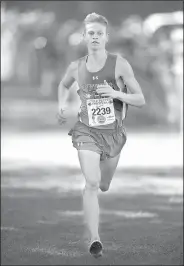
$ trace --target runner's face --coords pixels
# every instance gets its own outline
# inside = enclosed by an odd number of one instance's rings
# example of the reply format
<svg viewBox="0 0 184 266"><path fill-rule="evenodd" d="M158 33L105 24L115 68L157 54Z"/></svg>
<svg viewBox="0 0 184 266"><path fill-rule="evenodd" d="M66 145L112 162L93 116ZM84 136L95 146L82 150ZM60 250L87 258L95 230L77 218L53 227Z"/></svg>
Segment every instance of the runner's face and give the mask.
<svg viewBox="0 0 184 266"><path fill-rule="evenodd" d="M84 41L86 42L88 49L96 51L96 50L100 50L105 49L105 46L108 40L108 35L106 31L106 26L102 24L94 22L94 23L87 24L86 27L84 35Z"/></svg>

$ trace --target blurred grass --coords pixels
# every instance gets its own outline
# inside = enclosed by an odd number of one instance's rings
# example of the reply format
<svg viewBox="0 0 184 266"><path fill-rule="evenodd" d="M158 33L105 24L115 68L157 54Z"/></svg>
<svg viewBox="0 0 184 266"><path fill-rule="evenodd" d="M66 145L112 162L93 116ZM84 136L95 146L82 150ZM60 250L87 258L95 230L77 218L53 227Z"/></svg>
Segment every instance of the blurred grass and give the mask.
<svg viewBox="0 0 184 266"><path fill-rule="evenodd" d="M149 162L154 159L155 152L150 158L139 150L138 142L144 143L143 150L149 145L149 152L158 151L153 142L148 139L141 139L137 134L131 144L131 135L127 151L132 152L128 160L132 162L127 168L124 160L125 152L122 157L122 162L118 168L108 193L100 193L99 197L101 208L101 235L104 246L104 256L97 261L89 255L82 239L84 227L82 217L81 206L82 200L80 191L83 184L82 172L74 163L74 152L72 153L65 135L50 133L45 135L41 132L27 134L22 132L3 131L3 141L1 179L1 259L2 265L183 265L183 222L182 217L183 211L182 182L183 170L181 166L164 166L150 167ZM146 160L146 166L136 167L134 153L138 148L141 159L140 163ZM168 141L162 145L168 145L171 152L176 152L174 144L175 140L172 144ZM64 165L63 160L68 160L68 155L72 165ZM64 144L68 147L69 152L67 154ZM156 141L162 154L163 150ZM66 153L61 154L64 148ZM39 111L35 108L35 114ZM164 154L168 152L164 148ZM40 162L38 156L42 157Z"/></svg>
<svg viewBox="0 0 184 266"><path fill-rule="evenodd" d="M100 224L101 237L104 244L104 255L101 259L97 260L90 256L87 252L87 248L84 243L82 238L84 228L81 210L82 198L79 190L60 191L51 187L46 190L36 185L40 180L44 184L47 176L51 179L66 180L70 185L75 174L80 174L76 168L71 170L63 168L51 169L42 168L38 169L22 169L2 172L1 233L1 245L2 265L183 265L183 247L182 202L173 202L169 200L172 195L161 195L149 193L138 193L137 187L131 186L132 193L131 195L121 192L100 194L101 215ZM132 172L121 172L117 178L123 177L124 181L133 178ZM13 186L12 179L21 181L22 187L20 188ZM35 182L35 187L25 187L25 182L31 180ZM6 188L2 185L6 183ZM141 214L139 217L135 214ZM121 213L120 217L117 212ZM139 183L139 179L135 182Z"/></svg>

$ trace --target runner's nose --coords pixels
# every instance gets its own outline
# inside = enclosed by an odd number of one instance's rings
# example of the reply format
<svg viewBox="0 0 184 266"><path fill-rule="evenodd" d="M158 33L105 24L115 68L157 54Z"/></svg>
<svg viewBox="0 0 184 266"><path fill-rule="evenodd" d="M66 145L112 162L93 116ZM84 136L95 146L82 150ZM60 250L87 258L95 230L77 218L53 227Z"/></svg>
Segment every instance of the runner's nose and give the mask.
<svg viewBox="0 0 184 266"><path fill-rule="evenodd" d="M94 40L98 39L98 37L97 33L94 33L93 38Z"/></svg>

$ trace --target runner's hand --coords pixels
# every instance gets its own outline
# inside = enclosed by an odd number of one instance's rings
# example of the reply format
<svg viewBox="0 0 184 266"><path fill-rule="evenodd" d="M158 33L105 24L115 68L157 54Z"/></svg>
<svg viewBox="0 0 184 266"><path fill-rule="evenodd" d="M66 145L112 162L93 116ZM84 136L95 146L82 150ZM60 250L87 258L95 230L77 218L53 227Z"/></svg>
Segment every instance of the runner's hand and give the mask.
<svg viewBox="0 0 184 266"><path fill-rule="evenodd" d="M58 123L61 125L65 124L67 121L66 117L64 115L64 110L61 109L57 114L56 116L58 120Z"/></svg>
<svg viewBox="0 0 184 266"><path fill-rule="evenodd" d="M108 84L106 80L104 80L104 84L100 85L99 84L96 91L99 95L100 93L102 97L103 95L103 97L106 96L113 98L116 98L117 96L117 91L116 91Z"/></svg>

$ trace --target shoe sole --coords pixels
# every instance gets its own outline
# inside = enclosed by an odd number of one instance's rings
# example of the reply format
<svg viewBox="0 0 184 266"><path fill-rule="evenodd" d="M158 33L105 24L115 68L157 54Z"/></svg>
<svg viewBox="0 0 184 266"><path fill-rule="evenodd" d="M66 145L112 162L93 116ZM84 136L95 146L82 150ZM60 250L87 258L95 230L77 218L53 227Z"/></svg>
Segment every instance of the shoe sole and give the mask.
<svg viewBox="0 0 184 266"><path fill-rule="evenodd" d="M99 257L102 256L102 244L98 241L94 241L91 245L89 251L91 254L92 255L95 257Z"/></svg>

